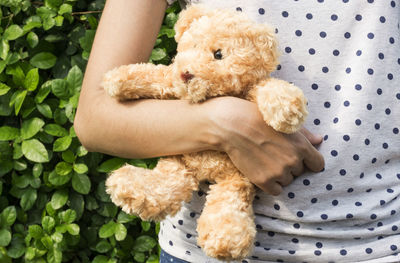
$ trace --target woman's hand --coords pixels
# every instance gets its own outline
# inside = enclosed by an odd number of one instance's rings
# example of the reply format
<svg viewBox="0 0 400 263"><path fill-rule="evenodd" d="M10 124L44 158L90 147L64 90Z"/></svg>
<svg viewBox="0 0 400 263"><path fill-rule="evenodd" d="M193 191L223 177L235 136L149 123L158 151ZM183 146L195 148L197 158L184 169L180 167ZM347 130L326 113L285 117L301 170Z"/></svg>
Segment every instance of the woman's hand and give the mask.
<svg viewBox="0 0 400 263"><path fill-rule="evenodd" d="M314 146L322 142L322 137L314 135L304 128L293 134L284 134L277 132L265 124L256 104L245 100L231 97L222 97L209 100L203 104L205 109L209 113L211 133L214 135L215 145L216 149L224 151L228 154L235 166L256 185L264 191L273 195L279 195L282 191L282 187L291 183L295 176L300 176L307 167L310 171L319 172L324 168L324 160L322 155L318 152Z"/></svg>

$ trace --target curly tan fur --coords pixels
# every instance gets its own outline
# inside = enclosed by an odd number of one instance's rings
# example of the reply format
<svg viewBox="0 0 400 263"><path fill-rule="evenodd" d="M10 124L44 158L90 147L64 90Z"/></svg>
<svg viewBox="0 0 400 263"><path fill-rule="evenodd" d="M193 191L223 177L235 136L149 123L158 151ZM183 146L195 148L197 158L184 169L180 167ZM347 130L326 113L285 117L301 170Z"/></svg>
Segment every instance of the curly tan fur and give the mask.
<svg viewBox="0 0 400 263"><path fill-rule="evenodd" d="M306 100L301 90L292 84L282 80L270 78L269 74L274 71L278 63L277 45L273 31L268 26L254 23L243 14L224 10L211 10L199 5L194 5L183 11L175 27L178 52L172 64L168 66L147 64L126 65L112 70L105 75L102 85L109 94L119 100L147 98L168 99L185 99L195 103L217 96L235 96L254 101L262 114L266 123L278 131L288 133L297 132L307 115ZM225 153L210 151L206 151L160 159L153 171L128 165L113 172L106 181L107 192L111 197L112 201L126 212L138 215L145 220L161 220L178 212L183 202L190 201L193 191L197 189L199 182L205 180L214 183L210 188L205 206L198 222L198 243L209 256L224 260L235 260L244 258L251 252L256 232L252 206L255 190L254 186L235 167ZM218 50L222 55L222 59L216 59L214 54Z"/></svg>

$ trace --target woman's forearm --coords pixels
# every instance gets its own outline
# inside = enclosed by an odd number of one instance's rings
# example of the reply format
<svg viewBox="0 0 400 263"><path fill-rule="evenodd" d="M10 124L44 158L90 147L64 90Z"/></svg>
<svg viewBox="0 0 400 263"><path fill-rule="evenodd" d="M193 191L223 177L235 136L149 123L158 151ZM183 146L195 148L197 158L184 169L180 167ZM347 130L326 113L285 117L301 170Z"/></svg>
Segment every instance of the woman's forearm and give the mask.
<svg viewBox="0 0 400 263"><path fill-rule="evenodd" d="M94 98L92 104L80 115L81 121L74 126L81 132L77 132L82 144L91 151L95 151L128 158L143 158L184 153L210 149L216 146L217 139L212 133L207 120L207 113L201 109L203 105L192 105L185 101L181 100L141 100L133 102L121 103L111 98Z"/></svg>

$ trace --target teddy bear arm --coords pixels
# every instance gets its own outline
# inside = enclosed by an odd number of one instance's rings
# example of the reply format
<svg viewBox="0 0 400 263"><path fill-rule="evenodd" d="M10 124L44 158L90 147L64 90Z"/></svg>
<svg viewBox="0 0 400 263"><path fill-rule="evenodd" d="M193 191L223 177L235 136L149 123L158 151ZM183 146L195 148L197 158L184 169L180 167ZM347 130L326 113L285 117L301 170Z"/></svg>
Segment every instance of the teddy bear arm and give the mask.
<svg viewBox="0 0 400 263"><path fill-rule="evenodd" d="M162 99L172 99L177 98L172 87L171 72L170 66L160 65L156 65L148 63L142 63L140 64L134 64L121 66L106 73L101 84L102 86L110 96L114 97L121 101L123 100L147 98Z"/></svg>
<svg viewBox="0 0 400 263"><path fill-rule="evenodd" d="M269 78L262 81L253 89L248 93L248 99L257 103L259 109L262 114L265 122L279 132L288 133L294 133L301 127L308 113L306 107L307 101L301 89L286 81L274 78Z"/></svg>

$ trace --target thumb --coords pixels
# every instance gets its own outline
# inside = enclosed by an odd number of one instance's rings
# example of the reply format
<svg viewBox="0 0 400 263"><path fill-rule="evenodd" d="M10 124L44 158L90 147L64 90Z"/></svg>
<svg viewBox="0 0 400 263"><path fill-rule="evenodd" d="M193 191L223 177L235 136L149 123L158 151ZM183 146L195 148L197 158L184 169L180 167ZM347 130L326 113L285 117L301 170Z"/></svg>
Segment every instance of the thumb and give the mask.
<svg viewBox="0 0 400 263"><path fill-rule="evenodd" d="M323 137L321 135L317 135L312 133L308 130L306 128L302 127L300 130L300 131L309 141L312 145L318 145L323 142Z"/></svg>

